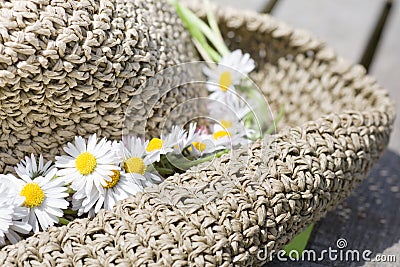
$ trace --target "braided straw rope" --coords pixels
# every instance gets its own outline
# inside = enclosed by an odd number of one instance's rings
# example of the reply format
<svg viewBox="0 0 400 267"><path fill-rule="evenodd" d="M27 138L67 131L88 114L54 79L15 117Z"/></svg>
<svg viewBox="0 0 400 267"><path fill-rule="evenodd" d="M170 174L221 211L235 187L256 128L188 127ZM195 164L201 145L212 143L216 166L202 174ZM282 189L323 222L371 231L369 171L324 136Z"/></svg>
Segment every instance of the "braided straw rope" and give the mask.
<svg viewBox="0 0 400 267"><path fill-rule="evenodd" d="M26 155L32 153L43 153L46 158L51 159L62 152L62 146L73 139L74 135L87 136L94 133L114 139L120 139L125 112L131 98L140 95L140 103L129 107L147 121L151 134L156 134L161 120L178 104L197 95L195 90L190 90L184 95L179 88L171 90L165 95L156 88L143 92L138 89L146 80L165 68L194 59L194 49L189 35L184 29L173 9L164 1L142 0L104 0L100 1L86 0L53 1L45 0L22 1L0 1L0 126L0 173L13 172L13 166ZM181 113L190 117L192 111L187 110ZM176 77L165 82L179 82ZM153 99L160 100L153 108ZM146 119L145 114L149 114L153 116Z"/></svg>
<svg viewBox="0 0 400 267"><path fill-rule="evenodd" d="M272 140L259 140L247 148L243 148L214 160L211 165L205 164L184 174L174 176L144 193L120 202L113 211L102 211L93 219L78 219L67 226L50 228L47 232L39 233L15 245L4 247L0 253L0 265L28 264L35 266L55 265L64 266L110 266L257 266L270 259L256 258L261 248L268 256L271 251L279 249L308 224L317 220L349 195L352 190L366 175L387 145L394 118L394 107L386 93L360 66L354 66L337 57L329 48L306 33L294 30L268 16L225 9L218 14L223 33L232 48L245 48L258 63L258 72L254 77L271 103L272 108L276 111L282 103L286 103L285 126Z"/></svg>

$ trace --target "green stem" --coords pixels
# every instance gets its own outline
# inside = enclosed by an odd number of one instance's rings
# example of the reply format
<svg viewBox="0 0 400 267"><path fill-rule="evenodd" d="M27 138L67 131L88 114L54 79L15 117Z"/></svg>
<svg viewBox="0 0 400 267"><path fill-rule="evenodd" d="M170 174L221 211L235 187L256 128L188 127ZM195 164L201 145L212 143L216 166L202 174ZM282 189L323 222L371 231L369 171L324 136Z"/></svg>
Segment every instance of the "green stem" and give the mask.
<svg viewBox="0 0 400 267"><path fill-rule="evenodd" d="M67 209L63 211L64 215L73 215L73 216L77 215L78 211L73 210L69 209Z"/></svg>
<svg viewBox="0 0 400 267"><path fill-rule="evenodd" d="M156 168L156 171L161 174L167 175L171 175L175 173L174 170L166 168L162 168L163 167L159 168Z"/></svg>
<svg viewBox="0 0 400 267"><path fill-rule="evenodd" d="M213 45L220 54L223 55L229 54L230 52L225 43L223 39L218 36L218 34L215 34L205 22L199 18L191 11L187 8L181 5L180 5L179 1L175 1L174 4L177 12L194 37L198 40L200 44L204 45L206 50L214 51L208 44L206 39L205 43L202 37L201 39L199 32L204 37L205 36ZM209 55L214 57L215 55Z"/></svg>
<svg viewBox="0 0 400 267"><path fill-rule="evenodd" d="M218 158L230 151L227 149L225 150L224 150L214 154L212 154L204 158L200 158L200 159L188 162L183 163L180 165L178 166L181 166L186 170L192 167L211 160L214 158Z"/></svg>
<svg viewBox="0 0 400 267"><path fill-rule="evenodd" d="M192 23L190 18L188 18L184 7L180 5L178 1L174 2L178 14L181 18L184 24L187 28L191 34L199 43L203 48L210 56L213 60L217 62L220 61L221 57L208 43L207 40L204 35L195 24Z"/></svg>
<svg viewBox="0 0 400 267"><path fill-rule="evenodd" d="M209 68L213 68L211 67L215 66L211 64L211 62L215 62L215 58L214 60L210 55L209 51L206 50L200 43L196 38L192 38L194 44L200 55L209 67Z"/></svg>
<svg viewBox="0 0 400 267"><path fill-rule="evenodd" d="M223 40L222 34L221 33L215 16L211 9L210 3L209 0L203 0L204 5L207 12L207 19L211 29L214 33L218 39ZM230 52L228 51L230 50L226 49L227 54ZM226 55L224 54L222 53L222 55Z"/></svg>
<svg viewBox="0 0 400 267"><path fill-rule="evenodd" d="M281 120L282 119L285 112L285 108L284 103L281 107L277 116L274 120L272 125L265 131L264 135L272 134L276 129L278 124Z"/></svg>
<svg viewBox="0 0 400 267"><path fill-rule="evenodd" d="M147 166L146 171L147 172L153 172L157 170L159 168L157 168L153 165L156 163L152 163L154 164ZM162 168L164 167L160 159L160 164L162 165L161 169Z"/></svg>
<svg viewBox="0 0 400 267"><path fill-rule="evenodd" d="M214 62L219 62L221 59L221 57L218 52L213 49L208 43L206 39L202 33L196 28L191 26L187 26L188 30L190 31L193 36L203 48L205 52L206 51L207 52Z"/></svg>
<svg viewBox="0 0 400 267"><path fill-rule="evenodd" d="M71 222L70 221L64 218L59 218L59 224L63 225L67 225Z"/></svg>
<svg viewBox="0 0 400 267"><path fill-rule="evenodd" d="M74 194L76 191L72 189L72 188L68 186L67 189L66 193L67 192L69 194Z"/></svg>

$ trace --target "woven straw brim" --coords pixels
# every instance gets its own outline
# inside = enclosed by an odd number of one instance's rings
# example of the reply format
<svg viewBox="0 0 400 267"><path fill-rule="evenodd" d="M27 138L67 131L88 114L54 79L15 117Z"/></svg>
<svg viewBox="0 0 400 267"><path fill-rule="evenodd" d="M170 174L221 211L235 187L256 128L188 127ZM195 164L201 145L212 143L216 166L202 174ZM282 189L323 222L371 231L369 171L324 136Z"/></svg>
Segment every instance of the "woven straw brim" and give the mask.
<svg viewBox="0 0 400 267"><path fill-rule="evenodd" d="M294 30L266 15L223 9L218 14L223 33L232 48L241 48L252 55L258 64L258 71L255 77L275 112L283 103L287 106L283 122L285 127L272 140L255 142L249 149L243 148L213 161L212 165L198 166L199 171L192 171L171 177L159 186L153 187L144 193L120 202L113 211L101 211L93 220L81 219L63 227L54 227L14 245L3 248L0 254L0 264L32 264L92 266L112 264L126 266L257 266L268 260L271 251L280 249L307 225L317 220L349 195L353 189L366 175L387 145L394 119L394 107L387 94L361 66L354 66L336 56L331 49L308 34ZM261 250L266 258L259 258Z"/></svg>

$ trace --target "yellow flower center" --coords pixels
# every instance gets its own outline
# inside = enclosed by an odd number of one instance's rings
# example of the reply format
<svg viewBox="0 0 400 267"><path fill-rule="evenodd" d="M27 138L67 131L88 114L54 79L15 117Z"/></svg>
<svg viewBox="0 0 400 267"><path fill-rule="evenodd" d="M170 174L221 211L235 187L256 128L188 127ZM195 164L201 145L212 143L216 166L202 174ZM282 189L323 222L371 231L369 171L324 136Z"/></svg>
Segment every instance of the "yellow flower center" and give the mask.
<svg viewBox="0 0 400 267"><path fill-rule="evenodd" d="M25 197L25 201L22 205L29 208L32 208L37 207L41 205L45 198L45 195L43 191L40 186L36 183L27 183L22 189L20 193L20 195Z"/></svg>
<svg viewBox="0 0 400 267"><path fill-rule="evenodd" d="M219 81L219 85L220 89L224 92L226 92L230 86L231 86L233 82L232 80L232 76L230 72L228 71L226 71L221 73Z"/></svg>
<svg viewBox="0 0 400 267"><path fill-rule="evenodd" d="M232 123L231 121L227 120L221 120L220 122L223 127L226 128L231 128L233 124Z"/></svg>
<svg viewBox="0 0 400 267"><path fill-rule="evenodd" d="M207 148L205 147L207 147L205 143L198 142L194 141L196 142L192 142L192 145L198 150L202 152Z"/></svg>
<svg viewBox="0 0 400 267"><path fill-rule="evenodd" d="M151 152L155 150L160 150L162 148L163 144L163 140L162 140L158 138L155 138L151 139L146 149L147 152Z"/></svg>
<svg viewBox="0 0 400 267"><path fill-rule="evenodd" d="M83 152L76 158L75 163L76 169L83 175L87 175L92 173L95 169L97 165L97 161L95 157L91 153L87 152Z"/></svg>
<svg viewBox="0 0 400 267"><path fill-rule="evenodd" d="M218 131L213 134L214 141L215 140L216 140L223 137L227 136L230 137L231 135L228 131L222 130L220 131Z"/></svg>
<svg viewBox="0 0 400 267"><path fill-rule="evenodd" d="M110 181L106 181L107 186L103 186L104 188L108 188L109 189L114 187L119 182L120 178L120 171L116 170L112 170L114 174L111 176L110 176L112 180Z"/></svg>
<svg viewBox="0 0 400 267"><path fill-rule="evenodd" d="M135 173L139 174L144 175L144 174L146 170L146 166L143 160L144 159L142 159L138 157L132 157L125 161L124 166L125 171L128 173Z"/></svg>

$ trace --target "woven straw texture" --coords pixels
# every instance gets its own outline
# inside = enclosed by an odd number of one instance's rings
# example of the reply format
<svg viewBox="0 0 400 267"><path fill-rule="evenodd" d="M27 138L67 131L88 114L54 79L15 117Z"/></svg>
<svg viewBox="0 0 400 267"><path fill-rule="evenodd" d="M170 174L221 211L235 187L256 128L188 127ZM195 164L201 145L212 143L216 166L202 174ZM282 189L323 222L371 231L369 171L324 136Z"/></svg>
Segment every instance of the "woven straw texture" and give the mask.
<svg viewBox="0 0 400 267"><path fill-rule="evenodd" d="M194 49L189 35L184 29L173 9L164 1L142 0L103 0L99 1L85 0L51 1L45 0L33 1L0 1L0 126L0 173L13 172L13 166L26 155L32 153L43 153L46 158L52 159L62 151L62 146L73 139L75 135L87 136L94 133L114 139L120 139L123 125L125 111L131 99L135 97L136 101L130 105L131 111L135 111L148 124L149 134L156 134L160 121L178 104L196 96L196 90L188 90L184 95L179 88L165 92L156 88L143 92L139 88L146 80L165 68L194 59ZM165 81L172 87L184 73ZM190 110L181 113L190 116Z"/></svg>
<svg viewBox="0 0 400 267"><path fill-rule="evenodd" d="M223 34L232 49L241 47L258 62L258 71L254 78L260 85L275 113L283 102L287 105L282 128L273 139L257 141L248 148L243 148L214 160L210 166L206 164L184 174L174 176L143 193L119 203L113 211L102 211L93 219L79 219L66 226L52 228L11 246L4 247L0 253L0 265L25 264L35 266L84 266L257 266L269 259L257 259L260 249L268 256L271 251L279 249L308 224L317 220L349 195L351 191L366 175L387 145L394 118L394 108L386 92L359 66L354 66L339 58L330 49L307 33L296 31L266 15L223 9L218 15Z"/></svg>

